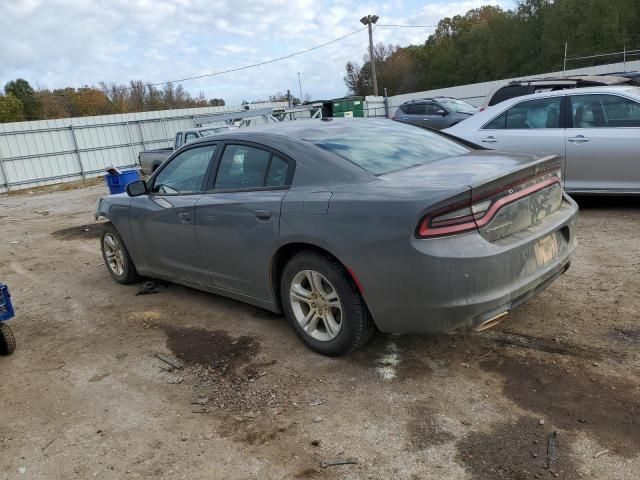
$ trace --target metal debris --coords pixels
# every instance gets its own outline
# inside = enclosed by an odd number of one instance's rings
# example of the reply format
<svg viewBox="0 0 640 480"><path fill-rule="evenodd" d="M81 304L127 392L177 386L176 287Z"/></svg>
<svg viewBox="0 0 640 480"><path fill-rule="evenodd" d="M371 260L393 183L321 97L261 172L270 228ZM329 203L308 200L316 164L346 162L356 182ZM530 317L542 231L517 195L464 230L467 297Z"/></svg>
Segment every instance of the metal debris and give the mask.
<svg viewBox="0 0 640 480"><path fill-rule="evenodd" d="M174 357L171 357L161 353L157 353L156 352L155 357L168 364L177 369L181 369L184 367L184 363L178 359Z"/></svg>
<svg viewBox="0 0 640 480"><path fill-rule="evenodd" d="M320 466L323 468L326 468L330 466L342 465L353 464L358 464L358 460L355 458L331 458L333 459L328 459L321 462Z"/></svg>
<svg viewBox="0 0 640 480"><path fill-rule="evenodd" d="M547 442L547 465L546 463L547 468L551 468L553 465L559 458L558 451L559 444L558 439L558 435L557 431L554 431L548 435Z"/></svg>

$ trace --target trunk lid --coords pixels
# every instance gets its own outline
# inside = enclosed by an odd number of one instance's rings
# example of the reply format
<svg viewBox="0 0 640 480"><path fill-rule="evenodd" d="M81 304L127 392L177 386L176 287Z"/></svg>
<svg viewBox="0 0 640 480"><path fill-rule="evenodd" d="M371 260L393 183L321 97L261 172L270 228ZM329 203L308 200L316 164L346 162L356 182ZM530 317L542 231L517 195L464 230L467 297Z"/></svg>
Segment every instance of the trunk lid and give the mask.
<svg viewBox="0 0 640 480"><path fill-rule="evenodd" d="M468 186L471 190L471 201L464 204L457 203L438 210L429 214L427 230L436 231L440 229L444 234L455 233L457 222L473 222L481 235L489 241L495 241L525 229L541 221L560 207L563 193L561 182L562 157L555 155L529 155L480 150L456 157L450 157L417 167L388 174L380 178L404 188L447 186Z"/></svg>

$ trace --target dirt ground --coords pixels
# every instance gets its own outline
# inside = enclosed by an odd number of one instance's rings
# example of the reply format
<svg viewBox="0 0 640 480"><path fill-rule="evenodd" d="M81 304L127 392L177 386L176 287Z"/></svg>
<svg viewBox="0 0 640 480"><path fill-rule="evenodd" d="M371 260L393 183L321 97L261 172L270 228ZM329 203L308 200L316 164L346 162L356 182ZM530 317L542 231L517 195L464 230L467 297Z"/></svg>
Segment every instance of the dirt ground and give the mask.
<svg viewBox="0 0 640 480"><path fill-rule="evenodd" d="M92 214L96 199L105 193L102 185L68 191L0 196L0 281L9 284L18 316L10 322L19 344L15 355L0 358L0 477L10 479L34 478L341 479L524 479L547 478L638 479L640 462L640 201L595 199L581 202L578 255L569 271L545 291L515 311L494 330L465 337L422 338L378 335L366 349L347 358L331 359L315 355L299 342L282 317L224 298L173 285L163 285L155 295L136 295L141 285L121 286L112 281L102 263ZM156 357L158 353L180 359L185 367L175 370ZM325 465L336 459L357 462L344 465Z"/></svg>

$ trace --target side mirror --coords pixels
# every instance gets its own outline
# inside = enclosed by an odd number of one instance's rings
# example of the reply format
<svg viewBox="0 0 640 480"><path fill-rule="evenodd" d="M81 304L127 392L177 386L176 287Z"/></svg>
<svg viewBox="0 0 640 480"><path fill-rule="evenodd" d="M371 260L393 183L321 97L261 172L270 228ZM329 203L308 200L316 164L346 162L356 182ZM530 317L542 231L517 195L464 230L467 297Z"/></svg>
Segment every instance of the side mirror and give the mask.
<svg viewBox="0 0 640 480"><path fill-rule="evenodd" d="M146 182L143 180L137 180L126 185L126 191L129 197L135 197L143 195L148 194L148 188Z"/></svg>
<svg viewBox="0 0 640 480"><path fill-rule="evenodd" d="M443 109L440 109L435 113L442 116L446 116L447 115L447 111Z"/></svg>

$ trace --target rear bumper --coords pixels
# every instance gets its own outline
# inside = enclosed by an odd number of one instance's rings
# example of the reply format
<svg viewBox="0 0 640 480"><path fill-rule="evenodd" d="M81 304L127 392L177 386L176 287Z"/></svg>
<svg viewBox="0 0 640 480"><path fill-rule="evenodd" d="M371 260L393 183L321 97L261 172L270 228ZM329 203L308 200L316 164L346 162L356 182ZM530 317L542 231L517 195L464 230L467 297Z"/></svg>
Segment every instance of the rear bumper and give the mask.
<svg viewBox="0 0 640 480"><path fill-rule="evenodd" d="M399 238L351 251L346 260L353 269L362 285L365 299L378 328L383 332L409 334L434 334L473 330L500 314L509 311L532 297L548 286L569 267L576 247L575 226L578 207L567 196L558 210L534 226L496 242L489 242L476 233L433 239ZM557 246L552 255L542 249L549 241L550 236L556 238Z"/></svg>

